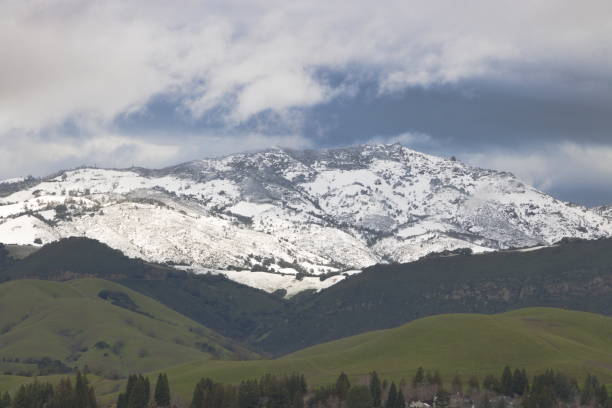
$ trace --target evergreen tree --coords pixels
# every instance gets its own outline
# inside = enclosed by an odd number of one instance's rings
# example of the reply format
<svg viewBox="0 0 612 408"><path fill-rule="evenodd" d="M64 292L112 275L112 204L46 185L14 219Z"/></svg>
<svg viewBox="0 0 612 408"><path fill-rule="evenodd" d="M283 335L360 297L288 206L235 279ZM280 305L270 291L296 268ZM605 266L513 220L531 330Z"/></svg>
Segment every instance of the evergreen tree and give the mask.
<svg viewBox="0 0 612 408"><path fill-rule="evenodd" d="M543 386L536 385L534 380L534 387L530 391L526 398L524 399L523 404L525 408L552 408L556 407L558 403L552 387L548 385L541 385Z"/></svg>
<svg viewBox="0 0 612 408"><path fill-rule="evenodd" d="M412 384L414 388L416 388L422 385L425 381L425 376L423 367L419 367L413 379Z"/></svg>
<svg viewBox="0 0 612 408"><path fill-rule="evenodd" d="M192 397L191 408L200 408L204 406L205 390L203 386L203 381L205 380L200 380L196 386Z"/></svg>
<svg viewBox="0 0 612 408"><path fill-rule="evenodd" d="M40 383L36 381L33 383L21 385L14 398L12 408L32 408L45 407L49 405L53 397L53 387L47 383Z"/></svg>
<svg viewBox="0 0 612 408"><path fill-rule="evenodd" d="M192 399L191 408L204 408L205 406L206 399L212 391L213 385L212 380L208 379L201 379L195 387L194 392Z"/></svg>
<svg viewBox="0 0 612 408"><path fill-rule="evenodd" d="M89 382L86 375L84 375L77 371L77 375L74 390L74 399L76 408L96 408L97 404L95 398L95 393L92 387L89 386Z"/></svg>
<svg viewBox="0 0 612 408"><path fill-rule="evenodd" d="M129 375L125 392L119 394L117 401L117 408L145 408L148 406L150 398L150 386L148 378L145 378L141 375ZM92 405L95 401L94 391L92 387L85 387L84 391L80 391L79 394L85 396L80 398L84 398L89 401L88 405L84 405L83 408L95 408L96 406ZM87 384L87 379L83 376L85 384ZM79 388L78 384L76 388Z"/></svg>
<svg viewBox="0 0 612 408"><path fill-rule="evenodd" d="M88 394L89 398L90 407L95 408L97 408L97 401L95 393L95 390L93 386L91 386L90 385Z"/></svg>
<svg viewBox="0 0 612 408"><path fill-rule="evenodd" d="M155 387L154 398L157 407L166 407L170 406L170 401L171 401L169 384L168 379L166 374L159 374Z"/></svg>
<svg viewBox="0 0 612 408"><path fill-rule="evenodd" d="M69 378L61 379L59 383L55 389L53 398L50 404L50 408L77 408L76 394L71 382Z"/></svg>
<svg viewBox="0 0 612 408"><path fill-rule="evenodd" d="M506 366L503 371L501 379L501 386L500 391L503 395L507 396L512 397L514 393L514 388L512 372L508 366Z"/></svg>
<svg viewBox="0 0 612 408"><path fill-rule="evenodd" d="M571 379L564 374L558 372L554 374L553 385L556 396L562 401L568 403L575 400L578 393L578 388L577 384L575 380ZM529 388L528 384L527 382L526 394Z"/></svg>
<svg viewBox="0 0 612 408"><path fill-rule="evenodd" d="M601 407L607 407L608 403L608 392L606 386L602 384L599 388L596 393L596 399L598 403Z"/></svg>
<svg viewBox="0 0 612 408"><path fill-rule="evenodd" d="M347 375L343 372L342 372L336 382L335 389L336 393L338 397L341 401L345 401L347 397L349 389L350 389L351 385Z"/></svg>
<svg viewBox="0 0 612 408"><path fill-rule="evenodd" d="M382 391L381 382L379 377L376 371L373 371L370 375L370 379L369 388L371 395L372 402L374 407L381 407L381 399Z"/></svg>
<svg viewBox="0 0 612 408"><path fill-rule="evenodd" d="M438 386L442 386L442 381L441 376L438 370L435 370L433 376L431 377L430 384L433 385Z"/></svg>
<svg viewBox="0 0 612 408"><path fill-rule="evenodd" d="M397 395L398 397L396 385L392 381L385 405L385 408L395 408L397 403Z"/></svg>
<svg viewBox="0 0 612 408"><path fill-rule="evenodd" d="M582 389L581 400L581 405L590 405L595 400L599 390L600 386L598 379L594 375L589 374L585 380L585 383Z"/></svg>
<svg viewBox="0 0 612 408"><path fill-rule="evenodd" d="M401 387L400 388L397 397L395 407L393 408L405 408L405 398L403 393Z"/></svg>
<svg viewBox="0 0 612 408"><path fill-rule="evenodd" d="M512 388L513 393L516 395L522 396L527 393L529 386L529 382L528 377L525 370L515 369L512 378L513 385Z"/></svg>
<svg viewBox="0 0 612 408"><path fill-rule="evenodd" d="M138 378L134 375L129 375L128 380L126 385L126 389L124 393L120 393L117 400L116 407L119 408L128 408L128 404L129 396L132 392L134 388L135 382Z"/></svg>

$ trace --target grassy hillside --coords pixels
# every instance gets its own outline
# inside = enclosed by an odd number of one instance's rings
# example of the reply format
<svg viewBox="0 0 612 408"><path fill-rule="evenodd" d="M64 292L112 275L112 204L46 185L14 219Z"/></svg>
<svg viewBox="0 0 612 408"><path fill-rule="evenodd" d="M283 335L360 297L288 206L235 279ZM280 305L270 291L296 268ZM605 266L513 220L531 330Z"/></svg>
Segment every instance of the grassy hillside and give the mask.
<svg viewBox="0 0 612 408"><path fill-rule="evenodd" d="M294 303L294 309L287 312L286 318L257 343L260 348L281 354L294 351L308 346L373 330L395 327L418 318L447 313L497 313L528 307L555 307L612 315L612 239L593 241L572 241L553 247L532 251L513 251L474 255L463 255L423 259L414 263L374 266L321 292Z"/></svg>
<svg viewBox="0 0 612 408"><path fill-rule="evenodd" d="M419 366L440 371L448 383L456 373L463 376L476 375L481 379L488 373L499 375L505 365L526 368L531 375L553 368L568 373L581 381L587 373L593 373L605 382L612 383L612 318L595 314L548 308L531 308L495 315L465 314L441 315L420 319L397 328L370 332L319 345L273 360L229 361L199 359L162 370L168 374L173 392L188 402L196 382L204 376L226 383L237 383L244 379L259 377L266 373L286 374L302 371L312 385L333 383L341 371L348 373L352 381L360 381L372 370L377 370L383 378L398 380L402 378L411 379ZM112 402L122 382L94 377L96 388L103 401ZM31 379L16 377L0 376L0 390L6 389L13 390L20 384ZM151 372L150 379L155 380L156 372Z"/></svg>
<svg viewBox="0 0 612 408"><path fill-rule="evenodd" d="M429 258L407 264L374 266L317 294L305 294L288 301L218 276L196 275L159 265L152 265L137 259L132 259L96 241L82 238L71 238L50 244L21 260L12 263L4 273L6 279L27 277L56 280L87 276L109 279L147 296L217 332L270 355L283 355L309 346L374 330L396 327L419 318L447 313L498 313L528 307L556 307L612 315L612 239L589 241L569 241L557 246L533 251L509 251L478 255L463 255Z"/></svg>
<svg viewBox="0 0 612 408"><path fill-rule="evenodd" d="M244 343L253 342L263 333L269 332L282 320L286 312L290 307L289 303L285 300L260 290L237 283L219 275L198 275L182 272L170 272L162 279L139 280L135 279L118 280L117 282L161 302L165 305L190 318L228 337L239 340Z"/></svg>
<svg viewBox="0 0 612 408"><path fill-rule="evenodd" d="M209 329L167 308L156 301L115 283L96 279L81 279L61 283L57 282L34 280L18 280L0 284L0 372L37 372L41 369L39 360L48 356L51 360L59 360L68 367L88 367L93 372L107 377L127 374L131 372L150 371L189 361L216 358L228 358L251 357L250 353Z"/></svg>
<svg viewBox="0 0 612 408"><path fill-rule="evenodd" d="M177 270L167 266L147 263L139 259L130 258L100 242L86 238L72 237L48 244L37 251L28 253L27 248L21 247L20 255L29 255L22 259L12 247L0 248L0 281L26 278L56 280L64 280L87 277L93 277L115 281L147 296L153 297L172 309L226 336L245 342L267 332L279 322L288 306L286 301L263 291L239 284L221 276L197 275Z"/></svg>
<svg viewBox="0 0 612 408"><path fill-rule="evenodd" d="M612 318L595 314L548 308L530 308L497 315L463 314L441 315L420 319L397 328L371 332L311 347L275 360L193 362L166 370L174 387L182 394L188 395L199 378L208 376L224 382L236 383L243 379L255 377L267 372L282 373L303 372L312 384L332 383L341 371L345 371L355 380L365 376L370 370L377 370L383 377L398 380L402 378L410 379L419 366L431 369L439 369L447 382L457 373L465 376L475 374L481 378L490 373L498 375L507 363L515 367L525 367L532 375L553 367L581 379L588 373L594 373L607 382L612 382Z"/></svg>

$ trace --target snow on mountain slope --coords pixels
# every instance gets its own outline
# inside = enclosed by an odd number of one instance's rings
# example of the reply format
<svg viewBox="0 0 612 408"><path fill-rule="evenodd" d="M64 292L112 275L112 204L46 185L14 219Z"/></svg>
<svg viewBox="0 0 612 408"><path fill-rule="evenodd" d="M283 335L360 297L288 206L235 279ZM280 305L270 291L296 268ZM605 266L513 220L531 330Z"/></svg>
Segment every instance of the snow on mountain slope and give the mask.
<svg viewBox="0 0 612 408"><path fill-rule="evenodd" d="M612 219L612 205L608 206L602 206L594 208L593 210L599 214L610 219Z"/></svg>
<svg viewBox="0 0 612 408"><path fill-rule="evenodd" d="M86 168L63 172L43 180L23 179L0 191L0 243L43 243L73 235L95 238L130 255L153 261L178 264L198 270L224 270L230 278L270 291L284 287L290 295L306 288L321 289L343 278L339 273L386 261L409 262L432 252L469 248L476 252L551 244L565 237L596 238L612 235L612 224L606 213L562 202L524 184L508 173L471 167L459 162L419 153L398 145L368 145L341 149L316 151L273 150L190 162L160 170L139 169L117 170Z"/></svg>

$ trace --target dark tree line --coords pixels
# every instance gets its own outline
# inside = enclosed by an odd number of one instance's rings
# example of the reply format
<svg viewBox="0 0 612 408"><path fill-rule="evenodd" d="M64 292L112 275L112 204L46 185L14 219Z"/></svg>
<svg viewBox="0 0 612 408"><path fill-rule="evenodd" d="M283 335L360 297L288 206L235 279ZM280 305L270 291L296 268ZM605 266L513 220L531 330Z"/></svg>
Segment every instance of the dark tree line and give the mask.
<svg viewBox="0 0 612 408"><path fill-rule="evenodd" d="M74 386L70 378L64 378L60 380L58 384L54 386L49 383L41 383L37 381L20 386L12 399L8 393L4 393L0 399L0 408L97 408L94 386L90 386L87 377L79 372L76 376Z"/></svg>
<svg viewBox="0 0 612 408"><path fill-rule="evenodd" d="M129 375L125 392L119 394L116 406L118 408L146 408L150 407L151 397L151 391L149 379L141 375ZM153 396L154 407L165 408L171 406L171 399L170 388L167 375L162 373L158 375Z"/></svg>
<svg viewBox="0 0 612 408"><path fill-rule="evenodd" d="M481 382L474 376L469 377L465 383L459 375L454 376L451 382L444 383L439 372L418 369L411 381L402 380L398 383L381 379L376 370L352 384L346 373L341 373L334 384L309 389L304 376L300 374L277 376L268 373L260 378L243 381L238 385L223 384L208 378L201 379L195 387L191 403L179 407L200 408L408 408L411 402L420 401L435 404L436 408L456 407L499 408L507 406L529 408L556 408L571 407L612 408L612 399L603 383L594 375L588 375L581 387L575 379L560 372L549 370L530 379L525 370L505 367L500 376L488 375ZM86 376L78 372L74 382L69 378L64 378L55 386L48 383L35 382L22 385L12 397L7 393L0 394L0 408L97 408L94 388L90 385ZM167 375L159 373L153 392L148 378L141 375L129 376L124 392L120 393L116 404L116 408L171 408L171 393ZM449 392L444 386L450 386Z"/></svg>
<svg viewBox="0 0 612 408"><path fill-rule="evenodd" d="M308 390L307 384L303 375L295 374L280 377L268 374L257 380L249 380L241 382L239 386L227 385L216 382L208 378L200 380L195 388L190 408L304 408L304 399Z"/></svg>

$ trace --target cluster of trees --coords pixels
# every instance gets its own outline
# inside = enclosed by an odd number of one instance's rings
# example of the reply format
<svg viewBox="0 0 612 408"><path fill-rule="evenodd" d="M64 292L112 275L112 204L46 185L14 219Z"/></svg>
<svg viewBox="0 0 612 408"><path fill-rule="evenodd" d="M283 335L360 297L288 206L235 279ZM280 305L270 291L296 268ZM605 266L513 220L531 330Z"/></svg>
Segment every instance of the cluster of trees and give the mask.
<svg viewBox="0 0 612 408"><path fill-rule="evenodd" d="M612 398L608 393L606 386L599 381L595 375L588 375L581 389L577 381L562 373L548 370L543 374L535 376L531 387L523 402L525 408L553 407L564 406L579 406L608 408L612 407Z"/></svg>
<svg viewBox="0 0 612 408"><path fill-rule="evenodd" d="M522 396L529 390L529 380L526 372L523 368L522 370L516 369L513 372L507 365L504 369L500 378L493 375L487 375L483 381L483 388L486 390L509 397L518 396Z"/></svg>
<svg viewBox="0 0 612 408"><path fill-rule="evenodd" d="M191 404L179 406L193 408L408 408L413 401L427 402L437 408L457 407L502 408L507 406L529 408L554 408L571 407L612 408L612 397L597 377L589 374L581 388L576 380L562 373L550 370L535 376L530 380L525 370L505 368L500 376L487 375L481 384L477 377L471 376L466 382L457 374L452 380L448 391L439 372L427 372L422 368L418 369L411 381L402 380L398 383L381 379L375 370L352 384L346 373L341 373L334 384L309 390L303 374L279 376L267 374L258 379L246 380L237 385L222 384L209 378L201 379L195 387ZM35 382L21 386L12 399L8 393L0 394L0 408L97 408L95 393L86 376L77 372L74 387L70 378L63 378L55 387L48 383ZM116 408L171 408L171 393L167 375L160 373L152 393L149 379L141 375L131 375L128 379L125 391L119 395Z"/></svg>
<svg viewBox="0 0 612 408"><path fill-rule="evenodd" d="M439 372L426 371L422 368L418 369L411 381L401 380L398 384L381 380L376 372L369 373L368 378L360 380L359 384L352 386L347 376L343 372L334 385L319 388L311 392L307 400L308 408L407 408L412 401L423 401L438 408L455 407L472 407L483 408L511 406L529 408L550 408L569 407L612 408L612 397L608 393L606 387L593 375L588 376L583 386L579 386L577 381L562 373L549 370L542 374L534 376L531 382L525 370L505 367L500 376L488 375L480 382L475 376L471 376L466 382L456 374L446 389Z"/></svg>
<svg viewBox="0 0 612 408"><path fill-rule="evenodd" d="M151 391L149 379L140 375L130 375L126 387L125 392L119 394L116 406L118 408L145 408L150 407ZM166 374L159 374L155 387L153 398L156 407L163 408L170 407L171 401L170 389L168 379Z"/></svg>
<svg viewBox="0 0 612 408"><path fill-rule="evenodd" d="M381 380L377 372L373 371L369 375L367 380L363 380L358 384L352 385L348 377L345 373L341 373L335 384L325 387L321 387L313 391L307 401L308 408L346 407L355 408L370 408L374 407L387 408L405 408L406 404L406 400L401 385L399 387L393 382L389 383Z"/></svg>
<svg viewBox="0 0 612 408"><path fill-rule="evenodd" d="M40 383L36 381L32 383L22 385L12 399L7 392L0 399L0 408L97 408L96 396L94 388L90 386L87 377L78 372L75 381L74 386L70 378L64 378L60 380L58 384L54 386L49 383Z"/></svg>
<svg viewBox="0 0 612 408"><path fill-rule="evenodd" d="M190 408L210 408L214 407L227 408L303 408L308 388L305 378L300 374L294 374L287 376L278 376L267 374L258 379L243 381L238 386L221 384L207 378L198 382L194 391Z"/></svg>

